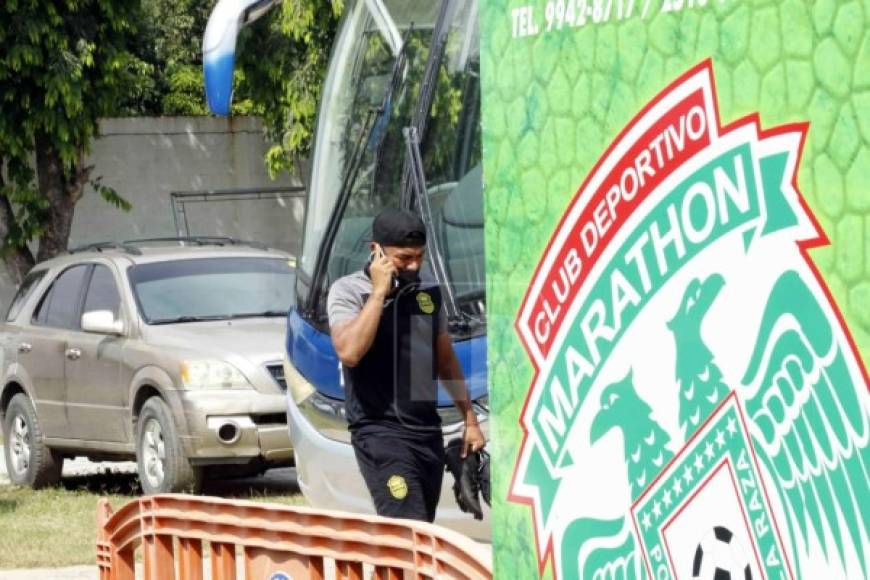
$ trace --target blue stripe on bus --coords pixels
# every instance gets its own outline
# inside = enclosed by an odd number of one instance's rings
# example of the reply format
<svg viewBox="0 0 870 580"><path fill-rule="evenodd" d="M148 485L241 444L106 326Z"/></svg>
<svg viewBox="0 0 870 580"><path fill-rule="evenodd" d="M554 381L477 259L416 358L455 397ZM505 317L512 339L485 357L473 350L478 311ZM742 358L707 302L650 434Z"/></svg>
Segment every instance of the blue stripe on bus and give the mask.
<svg viewBox="0 0 870 580"><path fill-rule="evenodd" d="M207 102L210 109L215 115L228 116L230 112L233 84L233 73L235 56L233 52L228 52L219 55L207 57L204 62L204 74Z"/></svg>

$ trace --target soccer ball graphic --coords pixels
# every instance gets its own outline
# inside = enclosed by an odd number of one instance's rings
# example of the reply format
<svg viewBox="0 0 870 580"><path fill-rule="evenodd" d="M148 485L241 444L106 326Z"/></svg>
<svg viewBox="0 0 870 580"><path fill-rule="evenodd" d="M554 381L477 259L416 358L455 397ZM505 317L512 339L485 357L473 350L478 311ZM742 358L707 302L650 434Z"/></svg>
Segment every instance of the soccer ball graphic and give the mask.
<svg viewBox="0 0 870 580"><path fill-rule="evenodd" d="M741 547L731 531L723 526L716 526L706 534L696 548L692 567L693 578L701 580L753 580L753 577L747 553Z"/></svg>

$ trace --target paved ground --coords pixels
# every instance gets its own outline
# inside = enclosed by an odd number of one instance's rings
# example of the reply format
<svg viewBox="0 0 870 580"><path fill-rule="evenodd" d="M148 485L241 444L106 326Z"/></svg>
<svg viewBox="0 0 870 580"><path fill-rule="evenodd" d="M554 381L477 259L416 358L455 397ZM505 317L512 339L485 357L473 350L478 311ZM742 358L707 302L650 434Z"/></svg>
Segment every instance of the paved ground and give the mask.
<svg viewBox="0 0 870 580"><path fill-rule="evenodd" d="M38 569L4 570L0 571L0 576L4 580L96 580L98 576L97 566L82 565L62 568L44 568ZM204 578L211 578L210 559L206 556L203 562ZM237 578L245 578L243 563L240 558L237 562ZM136 565L136 577L142 577L142 563Z"/></svg>
<svg viewBox="0 0 870 580"><path fill-rule="evenodd" d="M96 566L83 565L63 568L48 568L17 570L1 570L0 574L4 580L43 580L47 579L66 580L94 580L98 578L98 572Z"/></svg>

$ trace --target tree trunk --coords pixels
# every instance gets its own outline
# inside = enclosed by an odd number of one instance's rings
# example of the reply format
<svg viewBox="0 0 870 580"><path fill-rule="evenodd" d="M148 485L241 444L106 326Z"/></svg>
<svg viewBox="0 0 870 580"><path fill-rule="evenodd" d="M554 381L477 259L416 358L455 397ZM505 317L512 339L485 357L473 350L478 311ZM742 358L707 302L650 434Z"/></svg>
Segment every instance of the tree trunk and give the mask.
<svg viewBox="0 0 870 580"><path fill-rule="evenodd" d="M14 280L16 284L20 284L27 272L32 268L35 263L34 257L28 246L22 247L5 247L3 252L2 257L7 269L9 276ZM4 240L4 245L10 234L15 226L15 215L11 204L8 198L4 195L0 195L0 239Z"/></svg>
<svg viewBox="0 0 870 580"><path fill-rule="evenodd" d="M58 152L50 138L39 132L35 140L36 166L37 180L40 193L45 196L49 204L46 214L44 230L39 240L37 261L46 260L66 251L76 204L81 198L93 166L83 166L84 154L79 150L77 165L69 172L65 172Z"/></svg>

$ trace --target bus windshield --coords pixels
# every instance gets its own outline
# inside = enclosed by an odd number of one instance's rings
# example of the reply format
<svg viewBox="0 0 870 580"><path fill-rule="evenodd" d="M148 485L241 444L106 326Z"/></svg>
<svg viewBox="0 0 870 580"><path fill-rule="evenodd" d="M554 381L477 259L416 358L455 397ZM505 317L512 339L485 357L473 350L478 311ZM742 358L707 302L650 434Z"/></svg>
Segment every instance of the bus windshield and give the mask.
<svg viewBox="0 0 870 580"><path fill-rule="evenodd" d="M363 267L368 256L371 219L385 206L399 207L406 147L401 129L410 125L419 100L433 29L441 7L439 2L425 1L388 0L383 3L404 41L405 66L400 69L400 83L392 96L385 123L375 123L368 136L363 135L370 123L371 112L381 106L388 91L396 58L386 37L368 9L368 3L361 0L349 7L335 48L326 82L316 135L303 253L299 269L310 278L327 224L340 192L341 185L361 138L365 138L358 172L351 182L347 207L339 220L336 236L331 248L324 285ZM483 316L483 221L480 152L479 48L476 1L451 2L447 14L448 26L444 54L438 66L431 109L420 146L435 230L428 234L438 236L448 275L461 305L469 316Z"/></svg>

